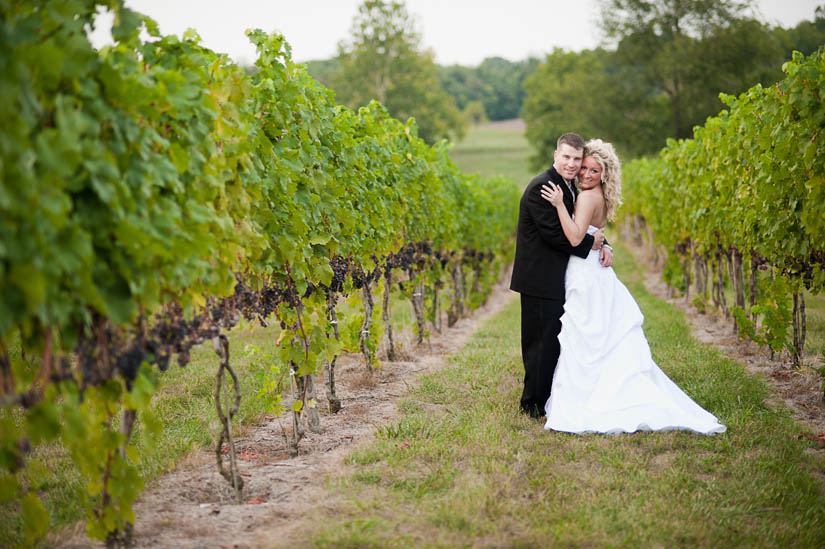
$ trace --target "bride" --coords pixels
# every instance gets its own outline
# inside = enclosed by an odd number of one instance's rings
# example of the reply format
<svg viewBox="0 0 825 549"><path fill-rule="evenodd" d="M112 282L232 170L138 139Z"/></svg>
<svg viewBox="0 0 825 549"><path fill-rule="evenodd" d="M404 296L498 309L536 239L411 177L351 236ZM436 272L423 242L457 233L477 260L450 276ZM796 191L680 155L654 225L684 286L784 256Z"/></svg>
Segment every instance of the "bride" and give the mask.
<svg viewBox="0 0 825 549"><path fill-rule="evenodd" d="M551 395L545 406L547 419L544 429L575 433L595 432L608 433L681 429L710 434L725 432L726 427L684 393L655 363L642 329L643 315L627 289L617 278L612 268L600 266L598 250L593 250L586 259L571 256L564 279L566 295L560 337L561 352L553 379ZM542 196L557 208L564 234L573 246L579 244L585 234L603 228L620 202L621 189L619 160L611 144L595 139L586 143L579 179L581 190L576 200L573 219L563 205L561 189L552 183L542 188Z"/></svg>

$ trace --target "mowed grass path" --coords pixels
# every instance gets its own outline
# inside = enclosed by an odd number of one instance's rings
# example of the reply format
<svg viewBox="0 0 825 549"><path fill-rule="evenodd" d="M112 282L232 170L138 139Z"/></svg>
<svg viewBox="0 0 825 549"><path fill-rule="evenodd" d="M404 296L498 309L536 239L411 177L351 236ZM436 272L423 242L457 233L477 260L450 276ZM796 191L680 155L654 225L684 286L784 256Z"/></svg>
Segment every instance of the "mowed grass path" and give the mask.
<svg viewBox="0 0 825 549"><path fill-rule="evenodd" d="M825 547L825 485L823 481L823 453L798 437L804 430L785 409L773 410L765 402L770 390L763 379L746 374L744 367L692 338L682 313L648 293L630 251L618 247L616 271L637 299L646 317L644 328L657 362L676 383L729 427L726 434L709 437L683 432L577 436L543 431L543 424L516 412L523 369L519 349L519 302L514 299L505 310L488 319L446 370L428 376L400 402L401 419L379 429L375 442L350 456L350 472L332 481L329 487L347 502L319 513L314 543L318 546L471 546L526 547L551 545L602 546Z"/></svg>
<svg viewBox="0 0 825 549"><path fill-rule="evenodd" d="M528 166L528 160L531 150L523 132L523 123L516 121L497 122L471 127L462 141L454 145L449 155L457 167L466 173L478 173L486 176L503 175L511 178L521 190L539 172L533 173ZM552 163L552 159L548 159L547 167Z"/></svg>
<svg viewBox="0 0 825 549"><path fill-rule="evenodd" d="M329 485L346 503L318 511L315 546L472 546L529 547L546 545L601 546L825 546L825 457L798 436L806 429L794 421L787 410L774 410L765 403L770 390L763 379L749 376L741 366L692 338L682 313L646 292L641 271L628 251L619 245L615 268L645 313L645 331L657 363L685 391L729 426L727 434L711 437L682 432L576 436L544 431L542 424L516 413L523 372L520 353L518 299L485 323L445 371L428 376L400 402L401 419L379 429L375 442L351 456L349 470ZM494 125L473 128L450 154L462 171L508 175L521 187L534 175L527 170L528 145L519 131Z"/></svg>

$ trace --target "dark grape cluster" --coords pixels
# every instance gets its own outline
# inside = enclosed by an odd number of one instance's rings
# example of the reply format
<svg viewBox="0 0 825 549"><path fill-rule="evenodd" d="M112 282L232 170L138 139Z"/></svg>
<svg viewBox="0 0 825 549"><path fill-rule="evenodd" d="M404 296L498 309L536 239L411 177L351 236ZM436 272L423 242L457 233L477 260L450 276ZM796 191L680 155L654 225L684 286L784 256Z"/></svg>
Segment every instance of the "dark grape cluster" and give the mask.
<svg viewBox="0 0 825 549"><path fill-rule="evenodd" d="M492 261L496 255L492 252L485 252L465 247L463 250L463 264L469 264L478 265L487 261Z"/></svg>
<svg viewBox="0 0 825 549"><path fill-rule="evenodd" d="M353 286L357 289L363 289L364 285L375 281L381 277L383 272L380 266L377 267L370 271L366 272L359 266L354 266L350 272L353 282Z"/></svg>
<svg viewBox="0 0 825 549"><path fill-rule="evenodd" d="M751 254L752 262L761 270L765 270L769 267L767 259L763 256L751 250Z"/></svg>
<svg viewBox="0 0 825 549"><path fill-rule="evenodd" d="M267 283L262 283L262 288L258 290L254 290L245 284L238 275L233 297L237 307L243 317L248 320L258 319L262 326L267 327L266 319L276 310L279 303L285 301L285 293L277 282Z"/></svg>
<svg viewBox="0 0 825 549"><path fill-rule="evenodd" d="M402 266L400 255L392 253L388 253L384 258L383 267L383 273L385 277L394 269L403 267Z"/></svg>
<svg viewBox="0 0 825 549"><path fill-rule="evenodd" d="M425 269L431 260L430 258L434 256L434 252L429 242L424 241L413 243L409 243L403 246L396 255L399 257L399 267L409 271L420 271Z"/></svg>
<svg viewBox="0 0 825 549"><path fill-rule="evenodd" d="M122 376L130 388L144 360L166 372L173 356L180 367L188 364L192 347L217 336L221 329L231 329L241 317L249 320L257 319L262 325L267 326L266 319L276 312L279 304L286 303L293 307L319 289L339 294L344 291L346 277L351 276L354 288L361 290L365 283L373 283L392 269L423 270L434 262L440 262L443 269L456 253L435 250L428 241L406 244L396 253L387 255L381 260L374 256L375 268L366 272L350 258L336 255L329 260L333 275L329 287L309 283L300 298L292 284L283 285L275 281L258 281L254 288L238 273L233 295L226 298L209 298L204 307L188 317L178 303L170 303L150 319L141 315L130 329L112 327L102 315L92 312L92 322L81 333L75 351L83 385L97 385L115 375ZM465 248L463 252L464 261L475 263L493 259L493 254ZM68 361L63 359L60 372L52 373L53 377L62 379L72 377Z"/></svg>
<svg viewBox="0 0 825 549"><path fill-rule="evenodd" d="M690 242L683 241L675 245L674 250L676 254L682 255L686 255L690 248Z"/></svg>
<svg viewBox="0 0 825 549"><path fill-rule="evenodd" d="M338 293L343 292L345 280L350 270L350 260L339 255L336 255L330 259L330 266L333 272L332 280L328 288L326 288L327 292Z"/></svg>
<svg viewBox="0 0 825 549"><path fill-rule="evenodd" d="M807 258L789 258L783 271L783 275L791 277L801 277L805 288L809 290L813 288L815 272L825 270L825 252L821 251L814 251L809 254Z"/></svg>
<svg viewBox="0 0 825 549"><path fill-rule="evenodd" d="M443 252L440 250L436 250L434 254L435 259L440 263L442 269L446 268L446 266L450 260L453 254L449 252Z"/></svg>
<svg viewBox="0 0 825 549"><path fill-rule="evenodd" d="M181 367L189 363L189 352L192 347L217 335L221 327L230 327L237 322L237 314L228 310L231 306L227 299L209 301L205 310L187 319L181 306L175 303L168 305L153 317L151 326L147 326L147 318L141 315L131 329L115 328L102 316L93 311L91 324L81 331L75 352L83 386L97 385L117 375L123 377L129 390L143 361L157 366L160 371L167 371L172 355L177 355L177 362Z"/></svg>

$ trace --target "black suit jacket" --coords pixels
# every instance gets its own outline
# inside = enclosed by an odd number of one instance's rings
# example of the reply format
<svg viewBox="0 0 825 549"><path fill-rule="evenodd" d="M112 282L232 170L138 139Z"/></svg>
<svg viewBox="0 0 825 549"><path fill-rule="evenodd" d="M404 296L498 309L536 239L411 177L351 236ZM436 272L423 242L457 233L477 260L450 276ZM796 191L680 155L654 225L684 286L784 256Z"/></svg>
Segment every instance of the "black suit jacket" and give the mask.
<svg viewBox="0 0 825 549"><path fill-rule="evenodd" d="M594 241L593 235L586 235L579 246L573 247L565 236L555 207L541 197L540 191L543 184L552 181L561 187L563 194L563 202L569 213L573 214L573 198L562 176L552 167L535 177L527 186L520 201L515 258L510 286L511 290L527 295L551 299L565 300L564 277L570 254L586 258Z"/></svg>

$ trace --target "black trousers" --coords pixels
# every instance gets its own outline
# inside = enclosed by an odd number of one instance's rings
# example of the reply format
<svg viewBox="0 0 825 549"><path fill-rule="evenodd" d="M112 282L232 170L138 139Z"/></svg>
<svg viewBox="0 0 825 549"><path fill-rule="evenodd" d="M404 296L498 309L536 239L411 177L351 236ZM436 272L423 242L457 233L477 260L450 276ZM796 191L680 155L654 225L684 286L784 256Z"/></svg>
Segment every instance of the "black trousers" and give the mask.
<svg viewBox="0 0 825 549"><path fill-rule="evenodd" d="M561 317L564 311L564 301L555 300L521 294L521 338L523 362L525 370L524 385L521 401L521 409L533 417L545 416L545 404L550 395L553 377L560 352L558 337L561 327Z"/></svg>

